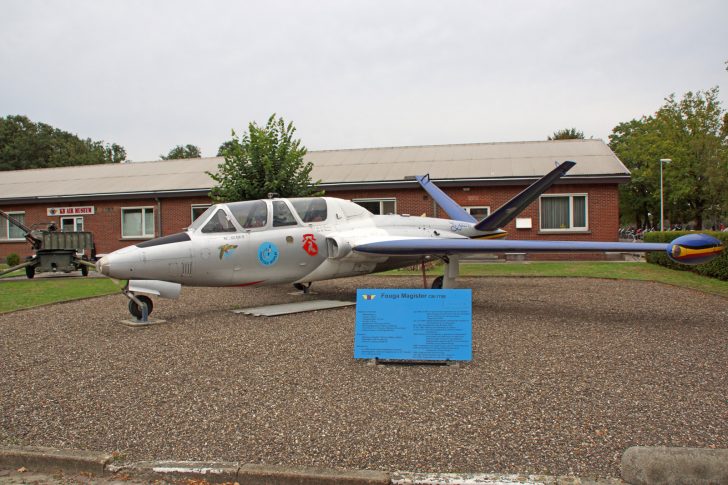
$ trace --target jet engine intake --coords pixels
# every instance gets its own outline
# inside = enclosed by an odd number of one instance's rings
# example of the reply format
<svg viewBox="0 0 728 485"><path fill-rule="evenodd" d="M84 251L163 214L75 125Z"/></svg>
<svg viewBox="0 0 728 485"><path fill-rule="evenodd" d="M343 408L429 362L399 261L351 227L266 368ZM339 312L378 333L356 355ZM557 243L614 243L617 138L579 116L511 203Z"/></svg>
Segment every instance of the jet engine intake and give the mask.
<svg viewBox="0 0 728 485"><path fill-rule="evenodd" d="M328 259L341 259L347 256L352 252L352 248L350 243L338 237L327 237L326 242L328 253Z"/></svg>

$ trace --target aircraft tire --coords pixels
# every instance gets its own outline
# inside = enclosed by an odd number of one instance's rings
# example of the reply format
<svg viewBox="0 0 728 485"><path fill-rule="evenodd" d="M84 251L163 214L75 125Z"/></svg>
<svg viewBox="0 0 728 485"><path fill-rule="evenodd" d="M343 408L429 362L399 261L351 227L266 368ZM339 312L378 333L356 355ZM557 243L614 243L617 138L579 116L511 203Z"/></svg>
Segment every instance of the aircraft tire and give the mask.
<svg viewBox="0 0 728 485"><path fill-rule="evenodd" d="M81 273L83 277L88 276L89 270L88 266L84 265L82 265L81 268Z"/></svg>
<svg viewBox="0 0 728 485"><path fill-rule="evenodd" d="M132 300L130 300L128 308L130 313L139 321L142 317L142 309ZM147 306L147 316L151 315L153 308L153 304L152 299L144 295L136 295L137 300L138 299Z"/></svg>
<svg viewBox="0 0 728 485"><path fill-rule="evenodd" d="M444 277L442 276L437 276L433 281L431 288L434 289L442 289Z"/></svg>
<svg viewBox="0 0 728 485"><path fill-rule="evenodd" d="M31 265L32 266L27 266L25 267L26 275L28 279L33 279L35 275L35 267Z"/></svg>

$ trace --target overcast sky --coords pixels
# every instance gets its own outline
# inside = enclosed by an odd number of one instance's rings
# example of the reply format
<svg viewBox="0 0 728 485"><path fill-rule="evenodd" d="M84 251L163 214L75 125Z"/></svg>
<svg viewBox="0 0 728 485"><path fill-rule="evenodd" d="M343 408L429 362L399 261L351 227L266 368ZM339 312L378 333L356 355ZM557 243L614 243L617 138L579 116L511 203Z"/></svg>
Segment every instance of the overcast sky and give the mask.
<svg viewBox="0 0 728 485"><path fill-rule="evenodd" d="M54 1L3 0L0 6L0 117L18 113L85 137L122 144L133 161L156 159L175 145L191 143L200 146L204 156L214 156L220 143L230 138L230 130L244 131L249 121L263 122L274 112L295 123L298 135L310 150L365 147L505 141L542 140L559 128L576 127L588 136L605 139L617 123L657 111L666 95L720 86L724 108L728 107L728 0L659 1L258 1Z"/></svg>

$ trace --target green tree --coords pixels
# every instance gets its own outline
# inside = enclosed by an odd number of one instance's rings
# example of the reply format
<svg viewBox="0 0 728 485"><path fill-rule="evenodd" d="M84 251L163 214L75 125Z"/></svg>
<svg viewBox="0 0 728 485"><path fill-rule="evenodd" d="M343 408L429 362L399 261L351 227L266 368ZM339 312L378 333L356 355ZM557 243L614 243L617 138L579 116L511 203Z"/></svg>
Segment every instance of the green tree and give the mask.
<svg viewBox="0 0 728 485"><path fill-rule="evenodd" d="M582 131L579 131L575 128L567 128L565 129L559 130L553 133L553 135L547 137L548 140L553 140L576 139L584 139L584 135Z"/></svg>
<svg viewBox="0 0 728 485"><path fill-rule="evenodd" d="M35 123L25 116L19 115L12 115L5 117L0 117L0 170L13 170L93 164L118 163L126 159L126 153L123 147L114 143L110 144L89 139L81 139L77 136L44 123Z"/></svg>
<svg viewBox="0 0 728 485"><path fill-rule="evenodd" d="M201 158L201 152L200 148L196 146L191 144L183 145L178 145L171 149L166 156L161 154L160 156L162 160L184 159L191 158Z"/></svg>
<svg viewBox="0 0 728 485"><path fill-rule="evenodd" d="M667 158L673 160L664 170L665 216L673 222L694 222L698 228L702 228L705 217L714 220L726 217L728 208L728 140L725 124L727 118L718 98L719 92L716 87L704 92L688 92L679 101L673 94L667 97L663 106L653 115L619 124L610 135L610 147L632 172L632 180L620 189L620 204L622 215L639 225L647 222L647 213L659 214L659 182L660 159ZM659 224L659 216L653 223Z"/></svg>
<svg viewBox="0 0 728 485"><path fill-rule="evenodd" d="M283 197L297 197L318 194L316 187L321 181L312 182L310 175L314 164L303 160L307 151L299 139L293 139L295 129L292 123L286 124L283 118L277 118L274 113L263 128L253 122L249 123L247 132L238 137L232 131L232 139L222 144L220 152L225 161L219 165L218 173L208 173L217 184L211 191L211 197L217 202L225 202L265 198L270 193L276 193Z"/></svg>
<svg viewBox="0 0 728 485"><path fill-rule="evenodd" d="M659 197L659 158L667 158L660 146L662 141L658 132L654 128L654 119L650 117L644 117L640 119L621 123L614 128L610 137L610 147L632 172L630 182L620 187L620 214L623 223L632 223L639 228L650 224L649 214L656 214L659 209L659 199L656 202L655 195L656 191Z"/></svg>
<svg viewBox="0 0 728 485"><path fill-rule="evenodd" d="M234 146L234 142L233 140L229 140L224 142L219 146L217 154L218 157L224 156L226 151Z"/></svg>

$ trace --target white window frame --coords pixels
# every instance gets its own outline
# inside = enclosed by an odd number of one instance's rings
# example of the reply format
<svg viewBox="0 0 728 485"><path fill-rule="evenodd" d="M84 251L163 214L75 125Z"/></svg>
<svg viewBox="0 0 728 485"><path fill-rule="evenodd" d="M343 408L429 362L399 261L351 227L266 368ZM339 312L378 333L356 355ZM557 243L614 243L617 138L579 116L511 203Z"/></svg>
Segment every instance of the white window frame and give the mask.
<svg viewBox="0 0 728 485"><path fill-rule="evenodd" d="M66 219L72 219L73 221L73 230L70 232L80 232L78 231L77 230L77 224L79 219L81 220L82 232L85 228L85 224L84 217L82 216L61 216L60 219L60 230L63 231L63 220Z"/></svg>
<svg viewBox="0 0 728 485"><path fill-rule="evenodd" d="M490 206L464 206L465 211L469 214L471 214L471 209L487 209L487 213L486 217L490 216L492 212Z"/></svg>
<svg viewBox="0 0 728 485"><path fill-rule="evenodd" d="M25 241L25 237L15 238L10 238L10 228L15 226L8 220L3 217L2 222L5 226L5 232L6 236L4 238L0 238L0 241L9 242L21 241ZM25 211L6 211L6 214L11 217L18 215L26 215Z"/></svg>
<svg viewBox="0 0 728 485"><path fill-rule="evenodd" d="M211 204L191 204L190 209L191 220L190 225L194 222L196 218L194 216L194 209L204 209L203 212L213 205Z"/></svg>
<svg viewBox="0 0 728 485"><path fill-rule="evenodd" d="M562 193L558 194L544 194L539 197L539 209L538 213L539 219L539 231L544 232L583 232L589 230L589 197L588 193ZM569 228L543 228L542 223L542 200L545 198L553 198L556 197L569 197ZM585 227L574 227L574 219L573 198L576 197L585 197Z"/></svg>
<svg viewBox="0 0 728 485"><path fill-rule="evenodd" d="M122 207L120 213L121 221L121 240L128 240L153 239L156 233L156 215L154 206L133 206L129 207ZM129 210L142 210L142 235L126 236L124 234L124 212ZM147 209L152 210L153 221L152 234L150 235L146 235L146 219L143 211Z"/></svg>
<svg viewBox="0 0 728 485"><path fill-rule="evenodd" d="M358 198L356 199L352 199L352 202L356 203L363 202L379 202L379 207L380 211L379 211L381 215L384 215L382 203L385 202L394 202L394 210L393 214L397 214L397 198Z"/></svg>

